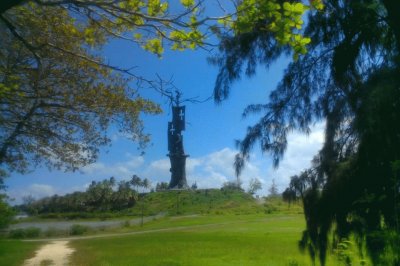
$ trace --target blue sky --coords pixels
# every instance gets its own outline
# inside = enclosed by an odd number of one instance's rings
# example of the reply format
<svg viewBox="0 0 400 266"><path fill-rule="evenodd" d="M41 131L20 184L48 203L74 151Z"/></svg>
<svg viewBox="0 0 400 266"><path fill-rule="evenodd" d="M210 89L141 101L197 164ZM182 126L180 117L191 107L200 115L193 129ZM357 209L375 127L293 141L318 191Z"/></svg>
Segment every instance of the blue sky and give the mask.
<svg viewBox="0 0 400 266"><path fill-rule="evenodd" d="M220 187L225 181L234 181L233 159L236 152L234 141L243 137L247 127L256 121L258 117L242 119L241 113L248 104L266 102L270 91L274 88L281 78L288 59L282 58L268 70L261 67L257 70L257 75L249 79L244 77L234 84L229 99L217 106L212 100L201 104L187 103L186 119L187 125L184 135L185 152L190 155L187 162L187 177L189 185L196 182L200 188ZM74 173L67 173L39 168L25 175L13 174L5 180L9 194L18 204L23 196L31 195L37 198L54 194L63 194L77 190L84 190L92 180L100 180L114 176L119 180L129 178L134 174L151 179L154 186L159 181L170 182L169 161L167 155L167 122L171 120L171 114L167 100L151 89L141 89L140 93L161 105L164 111L160 116L143 116L146 133L151 134L151 144L145 149L145 155L141 156L136 144L127 140L112 128L109 133L113 141L111 146L102 148L99 159L95 164L89 165ZM104 55L110 63L122 67L136 66L135 72L148 78L155 78L157 74L165 79L173 79L174 85L182 91L185 98L198 97L203 100L212 94L218 68L207 63L207 57L212 54L203 50L178 52L166 50L162 60L129 43L120 41L112 43L105 48ZM273 170L269 154L262 154L256 148L242 176L243 187L246 188L251 178L258 178L264 184L260 195L266 195L273 178L281 191L287 184L290 176L308 167L313 155L320 149L323 138L323 124L316 124L308 137L295 132L289 136L289 147L279 169Z"/></svg>

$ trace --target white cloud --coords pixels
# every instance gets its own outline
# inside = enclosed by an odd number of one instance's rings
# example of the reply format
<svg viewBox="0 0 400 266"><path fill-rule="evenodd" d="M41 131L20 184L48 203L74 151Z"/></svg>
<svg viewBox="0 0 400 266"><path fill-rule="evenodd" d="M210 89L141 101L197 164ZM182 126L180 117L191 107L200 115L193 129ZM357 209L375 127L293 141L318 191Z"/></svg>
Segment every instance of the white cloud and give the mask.
<svg viewBox="0 0 400 266"><path fill-rule="evenodd" d="M221 187L226 181L236 181L235 171L233 165L234 159L237 151L229 148L225 148L220 150L198 158L188 158L187 177L189 185L196 182L199 188ZM240 178L243 184L245 188L251 178L257 178L262 180L260 168L251 160L246 166Z"/></svg>
<svg viewBox="0 0 400 266"><path fill-rule="evenodd" d="M32 184L28 189L28 193L29 191L31 195L36 196L34 195L43 196L49 196L55 194L56 191L52 186L44 184Z"/></svg>
<svg viewBox="0 0 400 266"><path fill-rule="evenodd" d="M22 202L22 198L26 196L31 196L36 199L37 199L53 195L58 193L57 189L47 184L31 184L31 185L23 189L16 189L8 191L7 195L9 195L11 199L15 199L15 202L11 202L14 204L21 204Z"/></svg>
<svg viewBox="0 0 400 266"><path fill-rule="evenodd" d="M103 163L99 162L88 165L82 168L81 172L88 175L95 175L96 178L106 178L112 176L119 178L127 178L140 168L144 164L145 160L142 156L129 156L129 160L107 165Z"/></svg>

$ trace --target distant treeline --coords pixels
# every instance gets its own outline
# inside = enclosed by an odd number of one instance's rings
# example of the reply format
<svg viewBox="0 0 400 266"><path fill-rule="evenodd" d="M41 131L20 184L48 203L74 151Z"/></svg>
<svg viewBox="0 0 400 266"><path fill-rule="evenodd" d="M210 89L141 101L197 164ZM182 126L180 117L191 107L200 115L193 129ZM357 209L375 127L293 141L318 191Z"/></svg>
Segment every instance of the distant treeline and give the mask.
<svg viewBox="0 0 400 266"><path fill-rule="evenodd" d="M92 212L99 212L120 211L134 206L138 200L141 194L149 190L151 186L148 179L142 179L135 175L130 180L126 181L124 180L117 182L114 177L100 181L92 181L91 183L85 192L75 192L61 196L55 195L39 199L35 199L30 196L23 198L23 204L15 207L20 211L23 211L29 214L34 215L51 213ZM165 187L165 184L157 184L157 188Z"/></svg>

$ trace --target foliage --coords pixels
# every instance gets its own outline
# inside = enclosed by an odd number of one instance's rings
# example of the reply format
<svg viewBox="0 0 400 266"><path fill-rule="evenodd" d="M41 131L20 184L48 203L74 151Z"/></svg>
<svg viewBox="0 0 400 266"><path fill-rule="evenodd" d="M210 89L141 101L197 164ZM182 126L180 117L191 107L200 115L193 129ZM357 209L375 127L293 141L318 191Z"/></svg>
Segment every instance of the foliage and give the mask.
<svg viewBox="0 0 400 266"><path fill-rule="evenodd" d="M15 239L34 238L35 238L39 237L41 233L41 229L36 227L30 227L26 228L22 228L10 230L8 234L9 237Z"/></svg>
<svg viewBox="0 0 400 266"><path fill-rule="evenodd" d="M292 202L296 202L298 200L298 196L297 198L295 191L290 189L291 188L287 188L283 191L282 196L282 200L286 202L290 205Z"/></svg>
<svg viewBox="0 0 400 266"><path fill-rule="evenodd" d="M335 249L335 252L341 265L349 266L354 265L368 265L366 260L361 257L359 253L355 247L355 243L351 240L345 238L340 240Z"/></svg>
<svg viewBox="0 0 400 266"><path fill-rule="evenodd" d="M89 227L83 225L77 224L75 224L70 227L69 234L73 236L79 235L83 235L85 233L89 231Z"/></svg>
<svg viewBox="0 0 400 266"><path fill-rule="evenodd" d="M293 49L293 57L296 61L300 54L304 54L307 52L306 45L311 42L310 38L303 36L300 31L304 22L302 18L306 10L312 9L319 10L323 10L323 5L322 1L309 1L311 5L306 5L300 1L289 2L273 0L268 1L250 0L242 1L237 7L237 17L234 21L224 22L222 23L230 23L231 26L235 35L241 35L253 32L255 28L261 33L264 32L274 37L278 45L283 46L287 45Z"/></svg>
<svg viewBox="0 0 400 266"><path fill-rule="evenodd" d="M289 185L282 194L283 200L289 202L289 205L293 201L300 199L304 202L307 191L312 190L317 190L322 186L324 181L323 176L318 173L318 161L315 157L313 161L314 168L307 169L303 171L298 175L291 176Z"/></svg>
<svg viewBox="0 0 400 266"><path fill-rule="evenodd" d="M243 189L241 187L241 183L230 181L223 183L222 187L221 188L222 191L243 191Z"/></svg>
<svg viewBox="0 0 400 266"><path fill-rule="evenodd" d="M156 186L156 191L159 191L166 190L170 187L169 186L167 182L159 182L161 183L157 183Z"/></svg>
<svg viewBox="0 0 400 266"><path fill-rule="evenodd" d="M131 139L144 145L148 140L148 136L143 133L143 126L139 117L141 113L156 114L160 112L159 107L150 101L142 98L137 91L128 85L130 79L107 67L103 60L92 52L88 40L89 36L96 35L92 42L95 47L104 43L104 34L82 24L76 19L72 17L70 11L62 6L46 7L29 2L25 5L18 6L1 15L3 20L0 32L2 43L0 50L0 88L1 92L0 133L0 162L3 167L13 171L24 172L32 165L43 163L50 167L62 168L74 170L83 165L93 162L97 157L98 147L111 142L106 133L110 124L114 124ZM8 23L19 26L17 28L7 28Z"/></svg>
<svg viewBox="0 0 400 266"><path fill-rule="evenodd" d="M262 212L262 206L256 203L253 197L241 191L233 190L203 189L196 189L198 190L176 191L166 191L151 193L147 193L142 199L146 207L144 211L144 216L155 215L161 213L168 213L170 216L177 213L182 214L217 214L222 215L228 213L232 213L241 214ZM140 204L136 204L130 211L131 214L140 215L142 211Z"/></svg>
<svg viewBox="0 0 400 266"><path fill-rule="evenodd" d="M304 213L302 204L299 202L294 202L290 205L288 206L283 199L279 197L274 197L269 196L261 198L263 200L258 202L263 202L264 213L269 214L302 214Z"/></svg>
<svg viewBox="0 0 400 266"><path fill-rule="evenodd" d="M307 52L307 46L311 40L308 36L304 36L303 31L303 17L306 12L317 13L325 8L321 0L309 1L309 5L305 4L304 1L288 1L272 0L268 1L258 0L244 0L236 8L236 16L229 16L219 22L233 30L226 32L220 33L221 42L219 46L220 52L217 56L210 58L210 62L220 67L214 90L214 97L217 102L224 100L229 96L230 86L235 80L240 79L242 70L244 64L246 66L245 73L249 76L255 74L256 66L258 62L267 66L282 54L293 52L293 58L296 60Z"/></svg>
<svg viewBox="0 0 400 266"><path fill-rule="evenodd" d="M257 191L262 189L262 184L259 179L254 178L250 180L249 185L248 193L252 194L253 196Z"/></svg>
<svg viewBox="0 0 400 266"><path fill-rule="evenodd" d="M268 190L269 192L269 196L272 197L277 197L279 194L277 186L275 182L275 179L272 179L272 181L271 185Z"/></svg>
<svg viewBox="0 0 400 266"><path fill-rule="evenodd" d="M122 180L117 185L115 178L112 177L99 182L93 181L86 190L85 192L75 192L61 196L55 195L32 201L27 202L17 207L21 210L33 215L39 215L44 216L51 213L65 217L67 217L61 213L69 213L69 218L83 218L89 216L88 213L96 213L112 211L118 211L130 208L135 205L139 193L131 187L131 182Z"/></svg>
<svg viewBox="0 0 400 266"><path fill-rule="evenodd" d="M11 206L7 203L8 198L9 199L7 195L1 193L1 191L5 189L4 182L4 176L5 175L0 172L0 230L1 230L7 227L11 222L15 214L15 212Z"/></svg>
<svg viewBox="0 0 400 266"><path fill-rule="evenodd" d="M45 1L15 1L8 6L4 5L0 11L3 21L8 21L13 11L27 7L33 11L46 9L54 12L61 11L69 13L69 17L79 22L62 29L73 37L82 34L85 38L87 44L95 47L103 44L110 39L115 38L131 41L142 46L143 48L160 56L162 53L162 43L170 43L171 47L178 46L188 48L194 48L199 45L203 44L204 37L197 28L202 24L196 20L199 13L198 5L193 1L181 1L181 7L176 7L173 13L169 2L157 0L144 1L138 0L127 0L115 2L99 1L87 1L80 3L70 0L65 1L55 1L51 2ZM10 24L6 24L9 29L15 29L16 35L19 31L19 27L24 24L11 23L14 22L9 20ZM43 24L51 23L47 17L39 17ZM30 44L31 48L40 49L37 45ZM28 44L30 39L21 36ZM60 35L54 35L55 39ZM58 22L63 23L62 19ZM8 0L5 2L12 2Z"/></svg>
<svg viewBox="0 0 400 266"><path fill-rule="evenodd" d="M3 229L7 227L11 222L12 221L15 214L15 212L10 205L6 202L7 196L3 194L0 194L0 229Z"/></svg>
<svg viewBox="0 0 400 266"><path fill-rule="evenodd" d="M238 175L255 144L260 144L261 150L272 155L274 163L277 167L287 147L287 135L294 130L308 134L314 122L325 121L325 142L312 167L304 177L293 179L301 183L292 185L286 192L288 198L302 197L307 224L300 245L324 265L329 242L328 234L332 232L340 239L352 233L365 240L369 255L375 265L383 264L381 254L393 248L393 243L372 237L377 234L387 237L389 232L398 230L399 191L398 172L392 170L392 165L400 159L399 148L399 117L400 109L399 80L400 27L395 18L399 17L400 3L396 1L378 0L354 1L327 0L323 12L309 12L304 33L312 41L307 45L308 53L292 61L288 66L280 83L271 93L268 103L250 105L244 111L244 115L261 114L259 122L248 128L247 135L238 144L240 151L236 158L236 170ZM254 74L258 63L268 66L288 50L279 45L272 37L255 26L247 32L228 37L221 43L220 54L213 62L221 66L215 88L215 97L218 102L227 97L233 81L240 78L243 66L247 66L246 75ZM390 264L395 265L399 263L398 258L392 255Z"/></svg>
<svg viewBox="0 0 400 266"><path fill-rule="evenodd" d="M61 196L55 195L17 206L18 209L42 218L57 219L111 218L126 215L146 216L164 213L175 214L177 210L177 203L179 206L179 213L185 213L189 214L200 213L213 213L217 212L221 214L226 212L245 213L253 213L262 212L262 206L256 203L253 197L234 187L234 189L208 189L204 190L198 189L194 191L179 191L159 190L160 192L141 193L140 200L142 204L138 204L139 193L133 185L131 181L121 181L124 185L123 193L121 191L120 184L117 188L114 177L99 182L93 181L89 186L85 192L75 192ZM142 179L138 178L142 184Z"/></svg>

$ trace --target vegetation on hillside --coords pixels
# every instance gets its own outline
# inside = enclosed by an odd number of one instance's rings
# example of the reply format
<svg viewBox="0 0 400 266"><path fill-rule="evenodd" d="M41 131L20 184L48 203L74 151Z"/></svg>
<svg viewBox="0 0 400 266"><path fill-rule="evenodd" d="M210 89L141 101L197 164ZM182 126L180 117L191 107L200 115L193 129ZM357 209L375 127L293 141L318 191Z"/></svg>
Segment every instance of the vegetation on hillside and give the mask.
<svg viewBox="0 0 400 266"><path fill-rule="evenodd" d="M133 207L139 199L141 188L146 189L149 187L149 181L146 179L141 180L138 176L134 175L129 181L123 180L117 183L116 179L113 177L98 182L93 181L84 192L74 192L62 196L56 195L39 199L36 200L29 196L24 198L24 203L16 207L18 209L32 215L43 215L69 213L74 217L73 213L77 214L77 218L81 215L85 216L85 212L89 217L91 213L97 213L119 211Z"/></svg>
<svg viewBox="0 0 400 266"><path fill-rule="evenodd" d="M16 207L19 211L24 211L31 215L46 218L66 218L70 219L95 217L102 218L121 216L148 216L162 213L170 215L193 214L230 214L269 213L300 213L302 207L298 204L290 208L277 195L265 198L254 198L251 192L246 193L235 184L227 182L221 189L172 190L149 191L148 182L134 175L130 181L121 181L117 184L114 178L107 179L97 182L93 181L85 192L74 192L61 196L55 195L36 200L29 197L25 197L25 203Z"/></svg>

